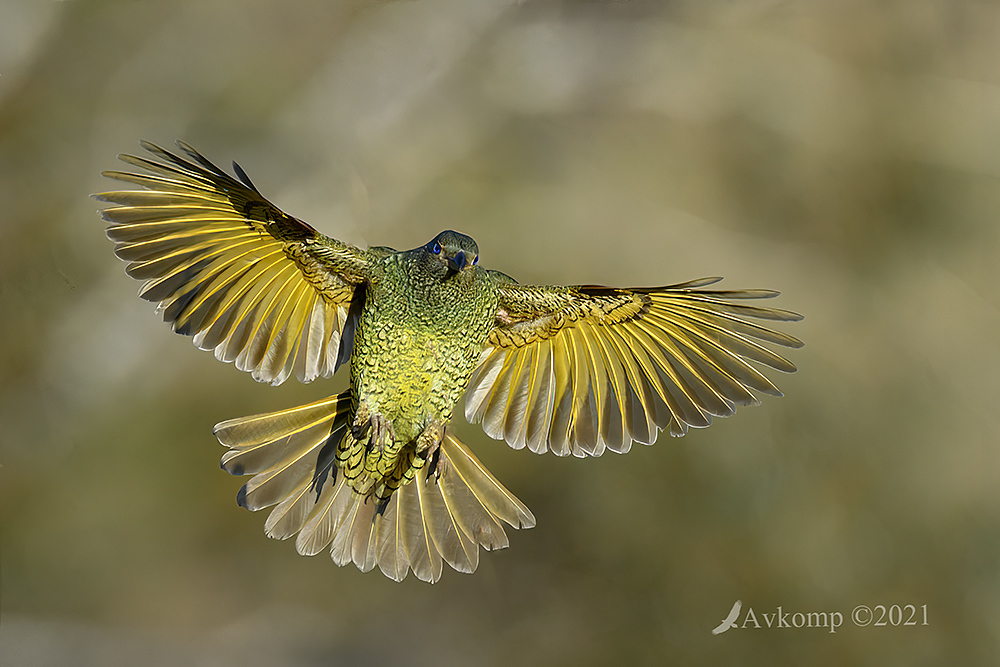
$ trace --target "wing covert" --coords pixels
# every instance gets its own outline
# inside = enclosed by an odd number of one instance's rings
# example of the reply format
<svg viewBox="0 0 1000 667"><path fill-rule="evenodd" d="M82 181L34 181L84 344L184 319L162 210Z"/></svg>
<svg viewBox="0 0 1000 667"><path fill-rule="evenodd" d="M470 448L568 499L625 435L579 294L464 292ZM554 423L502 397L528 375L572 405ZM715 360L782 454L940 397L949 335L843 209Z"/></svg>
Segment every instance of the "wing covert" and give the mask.
<svg viewBox="0 0 1000 667"><path fill-rule="evenodd" d="M803 345L798 339L760 325L750 320L796 321L802 316L785 310L748 305L739 301L775 297L777 292L766 290L704 290L721 278L708 278L664 287L622 289L594 286L558 287L523 286L504 281L499 285L500 303L494 328L466 394L466 416L470 422L481 422L488 436L540 453L550 449L558 455L599 456L606 449L625 453L634 441L651 445L661 428L676 436L684 435L689 427L707 427L713 418L733 415L737 406L759 403L754 392L781 395L778 389L754 364L792 373L796 366L761 343L797 348Z"/></svg>
<svg viewBox="0 0 1000 667"><path fill-rule="evenodd" d="M324 236L305 223L281 211L262 196L235 162L236 180L182 142L177 142L187 159L145 141L140 144L158 160L120 154L120 159L145 173L104 171L106 177L141 186L143 190L112 191L94 195L97 199L118 205L102 211L117 256L129 262L125 272L144 282L139 296L157 304L157 309L177 333L192 336L198 348L214 351L216 357L252 374L256 380L279 385L294 372L303 382L331 375L337 367L338 350L356 286L365 281L369 252Z"/></svg>

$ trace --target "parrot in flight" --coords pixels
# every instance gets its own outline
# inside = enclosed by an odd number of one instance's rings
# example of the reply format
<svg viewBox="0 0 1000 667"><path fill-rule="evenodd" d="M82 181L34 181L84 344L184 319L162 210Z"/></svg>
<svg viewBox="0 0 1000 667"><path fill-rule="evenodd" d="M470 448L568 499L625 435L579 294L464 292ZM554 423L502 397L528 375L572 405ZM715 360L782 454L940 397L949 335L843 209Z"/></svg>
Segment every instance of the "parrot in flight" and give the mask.
<svg viewBox="0 0 1000 667"><path fill-rule="evenodd" d="M422 246L401 252L385 246L362 249L326 236L267 201L236 162L232 177L182 141L177 154L142 141L150 157L118 156L139 171L107 171L103 175L139 187L94 195L110 205L102 213L117 256L128 262L126 273L143 282L139 295L152 303L172 329L262 382L279 385L294 374L303 383L330 376L344 363L349 365L350 389L304 406L220 422L213 431L226 450L220 465L231 474L252 476L237 493L238 505L253 511L273 506L264 529L274 539L292 538L299 554L313 555L329 548L333 560L402 581L411 569L421 581L438 581L445 563L462 573L476 571L480 552L509 546L503 523L521 529L535 526L534 515L484 467L450 427L463 395L465 418L514 448L582 457L628 451L633 442L652 444L662 429L677 437L758 401L757 393L782 395L757 366L793 373L796 366L761 343L797 349L800 340L756 322L801 320L797 313L746 303L778 295L772 290L719 290L717 277L659 287L633 288L522 285L508 275L482 267L476 242L466 234L445 230Z"/></svg>

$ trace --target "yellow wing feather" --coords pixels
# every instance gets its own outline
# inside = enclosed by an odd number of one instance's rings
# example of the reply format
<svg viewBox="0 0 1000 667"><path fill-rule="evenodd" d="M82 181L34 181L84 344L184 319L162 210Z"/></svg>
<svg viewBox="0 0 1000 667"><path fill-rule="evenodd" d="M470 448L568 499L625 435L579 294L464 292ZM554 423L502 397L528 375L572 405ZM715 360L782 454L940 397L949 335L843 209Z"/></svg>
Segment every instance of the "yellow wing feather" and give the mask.
<svg viewBox="0 0 1000 667"><path fill-rule="evenodd" d="M280 211L260 194L237 166L240 181L224 172L188 146L178 143L186 158L145 142L141 145L159 160L123 155L119 159L148 173L105 171L105 176L146 188L142 190L113 191L95 195L98 199L118 205L102 211L118 256L129 262L126 273L145 282L139 295L158 304L157 309L178 333L193 336L196 346L215 352L216 357L252 373L255 379L278 385L294 373L304 382L332 375L336 366L341 336L356 286L364 282L370 253L319 234L310 226Z"/></svg>
<svg viewBox="0 0 1000 667"><path fill-rule="evenodd" d="M466 393L466 417L480 423L490 436L540 453L550 448L556 455L597 456L608 450L626 452L634 441L651 445L660 429L682 436L691 427L707 427L714 417L730 416L738 405L757 403L755 392L780 395L777 388L754 364L792 373L796 366L761 343L792 347L803 345L798 339L749 320L796 321L802 317L789 311L748 305L738 301L774 297L778 293L766 290L727 291L703 289L720 279L705 279L659 288L552 287L520 286L501 276L499 283L500 301L494 330Z"/></svg>

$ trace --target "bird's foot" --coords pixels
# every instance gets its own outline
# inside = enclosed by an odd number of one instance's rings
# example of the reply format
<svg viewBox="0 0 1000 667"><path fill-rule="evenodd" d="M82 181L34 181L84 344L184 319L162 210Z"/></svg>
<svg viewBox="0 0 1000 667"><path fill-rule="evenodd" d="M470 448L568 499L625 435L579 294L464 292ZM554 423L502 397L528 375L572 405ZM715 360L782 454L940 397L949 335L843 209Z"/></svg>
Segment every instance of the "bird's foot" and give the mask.
<svg viewBox="0 0 1000 667"><path fill-rule="evenodd" d="M395 441L395 435L392 423L381 414L374 414L369 421L371 434L368 446L369 450L376 449L380 452L384 451L389 444Z"/></svg>
<svg viewBox="0 0 1000 667"><path fill-rule="evenodd" d="M356 442L361 442L368 434L371 426L370 421L371 415L366 405L362 402L358 407L355 413L353 421L350 427L351 434Z"/></svg>
<svg viewBox="0 0 1000 667"><path fill-rule="evenodd" d="M376 449L380 452L384 451L388 444L395 440L395 432L391 421L379 413L369 415L366 409L363 414L360 409L351 428L352 435L356 441L361 442L367 435L369 439L367 446L368 450Z"/></svg>
<svg viewBox="0 0 1000 667"><path fill-rule="evenodd" d="M444 435L444 429L440 424L432 423L426 426L416 440L416 453L428 464L428 476L433 474L436 479L440 477L446 466L447 459L440 457L441 445Z"/></svg>

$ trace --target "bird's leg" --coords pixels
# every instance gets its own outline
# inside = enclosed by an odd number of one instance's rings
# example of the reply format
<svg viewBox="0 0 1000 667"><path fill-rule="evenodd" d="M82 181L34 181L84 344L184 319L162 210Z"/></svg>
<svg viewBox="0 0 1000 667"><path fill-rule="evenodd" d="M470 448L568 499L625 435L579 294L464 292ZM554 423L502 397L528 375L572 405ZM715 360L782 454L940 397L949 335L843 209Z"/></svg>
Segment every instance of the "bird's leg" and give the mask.
<svg viewBox="0 0 1000 667"><path fill-rule="evenodd" d="M370 417L371 438L368 446L369 450L376 448L380 453L386 449L387 445L395 441L395 434L392 422L378 412Z"/></svg>
<svg viewBox="0 0 1000 667"><path fill-rule="evenodd" d="M376 448L381 453L391 441L396 440L392 422L380 413L371 414L366 405L362 402L357 409L351 429L352 435L357 442L361 442L367 434L369 441L367 447L369 451Z"/></svg>
<svg viewBox="0 0 1000 667"><path fill-rule="evenodd" d="M445 459L440 458L440 449L444 434L444 427L436 422L431 422L425 427L416 440L416 454L429 464L428 475L432 474L439 479L445 467Z"/></svg>

